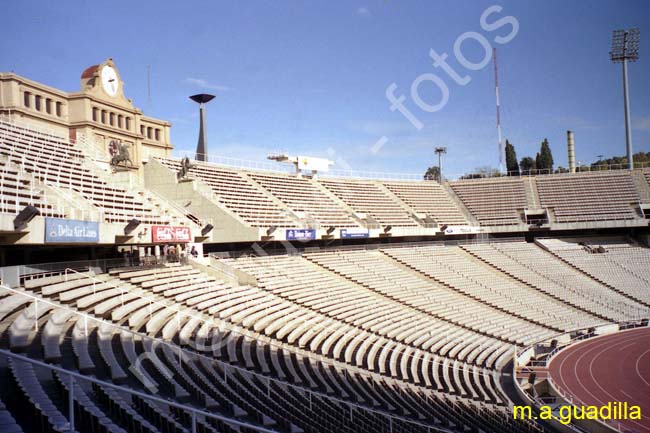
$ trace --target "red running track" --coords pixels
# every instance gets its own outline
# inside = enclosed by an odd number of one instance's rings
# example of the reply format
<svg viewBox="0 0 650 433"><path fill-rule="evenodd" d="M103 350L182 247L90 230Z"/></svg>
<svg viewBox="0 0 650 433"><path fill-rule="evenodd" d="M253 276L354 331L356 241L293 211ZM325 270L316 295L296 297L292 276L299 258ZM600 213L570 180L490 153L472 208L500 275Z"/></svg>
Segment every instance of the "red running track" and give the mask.
<svg viewBox="0 0 650 433"><path fill-rule="evenodd" d="M572 346L560 352L552 361L549 367L549 372L556 385L566 394L572 395L582 403L575 404L603 406L609 402L626 401L630 405L637 405L641 407L642 420L620 421L621 431L650 433L650 328L641 328L590 339Z"/></svg>

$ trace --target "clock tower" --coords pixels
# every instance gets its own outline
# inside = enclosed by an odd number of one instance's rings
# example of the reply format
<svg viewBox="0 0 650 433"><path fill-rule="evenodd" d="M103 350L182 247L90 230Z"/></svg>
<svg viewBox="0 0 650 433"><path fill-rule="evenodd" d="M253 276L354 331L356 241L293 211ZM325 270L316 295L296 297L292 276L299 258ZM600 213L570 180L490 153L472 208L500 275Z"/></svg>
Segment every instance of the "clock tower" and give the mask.
<svg viewBox="0 0 650 433"><path fill-rule="evenodd" d="M110 58L100 64L91 66L85 69L81 76L81 91L92 95L98 98L109 100L114 103L126 103L132 106L132 102L125 98L123 91L123 82L115 65L112 58Z"/></svg>
<svg viewBox="0 0 650 433"><path fill-rule="evenodd" d="M159 156L165 157L171 154L170 130L171 124L166 121L146 116L124 93L124 85L119 71L111 57L102 62L89 67L82 71L79 91L68 92L45 85L11 73L0 73L0 113L21 121L28 125L49 131L55 135L69 138L70 142L84 148L98 162L109 164L125 145L130 157L126 168L132 171L137 170L152 157Z"/></svg>

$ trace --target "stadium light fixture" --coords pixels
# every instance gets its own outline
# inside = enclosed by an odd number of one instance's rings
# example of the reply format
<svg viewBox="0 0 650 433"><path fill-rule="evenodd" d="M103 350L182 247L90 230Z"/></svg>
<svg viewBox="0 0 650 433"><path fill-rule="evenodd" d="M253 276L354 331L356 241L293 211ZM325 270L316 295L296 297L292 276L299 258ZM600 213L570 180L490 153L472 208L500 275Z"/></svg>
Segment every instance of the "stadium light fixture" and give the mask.
<svg viewBox="0 0 650 433"><path fill-rule="evenodd" d="M13 221L14 226L14 230L22 229L32 220L37 216L40 215L40 211L36 208L34 206L28 205L21 210L17 215Z"/></svg>
<svg viewBox="0 0 650 433"><path fill-rule="evenodd" d="M124 227L124 235L128 235L136 229L141 223L141 221L136 218L132 218L134 219L129 220L128 224Z"/></svg>
<svg viewBox="0 0 650 433"><path fill-rule="evenodd" d="M205 94L198 94L189 97L195 102L199 103L200 109L200 127L196 153L195 159L198 161L207 161L207 142L205 120L205 104L215 98L215 95Z"/></svg>
<svg viewBox="0 0 650 433"><path fill-rule="evenodd" d="M610 53L610 58L613 63L622 63L623 81L624 105L627 155L629 170L633 169L633 158L630 115L627 65L628 61L634 62L639 59L640 32L638 28L634 28L627 30L614 30L612 37L612 47Z"/></svg>
<svg viewBox="0 0 650 433"><path fill-rule="evenodd" d="M435 147L435 152L438 156L438 162L439 162L438 166L439 170L438 175L438 182L441 183L443 178L442 176L441 155L447 153L447 148L445 147Z"/></svg>
<svg viewBox="0 0 650 433"><path fill-rule="evenodd" d="M202 236L206 236L212 231L214 227L213 225L208 223L207 225L202 228L201 233Z"/></svg>

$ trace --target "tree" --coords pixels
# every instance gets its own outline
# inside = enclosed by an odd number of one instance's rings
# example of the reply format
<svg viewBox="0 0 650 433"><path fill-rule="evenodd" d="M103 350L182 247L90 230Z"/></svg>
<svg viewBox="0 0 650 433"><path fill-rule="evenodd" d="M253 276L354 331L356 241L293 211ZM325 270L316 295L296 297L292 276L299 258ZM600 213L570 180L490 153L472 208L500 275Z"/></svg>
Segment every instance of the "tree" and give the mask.
<svg viewBox="0 0 650 433"><path fill-rule="evenodd" d="M426 180L433 180L440 181L440 176L439 167L437 166L432 166L427 169L427 170L424 176L425 181Z"/></svg>
<svg viewBox="0 0 650 433"><path fill-rule="evenodd" d="M601 170L620 169L627 168L627 156L615 156L607 159L601 159L591 164L591 170ZM650 152L645 153L643 152L637 152L633 157L635 168L650 166Z"/></svg>
<svg viewBox="0 0 650 433"><path fill-rule="evenodd" d="M474 169L474 172L461 176L461 179L474 179L496 177L501 177L502 173L496 168L488 166L482 166Z"/></svg>
<svg viewBox="0 0 650 433"><path fill-rule="evenodd" d="M523 157L520 162L520 168L522 173L525 174L530 174L532 170L536 170L536 162L532 157L526 156L528 157Z"/></svg>
<svg viewBox="0 0 650 433"><path fill-rule="evenodd" d="M553 165L553 159L551 151L549 145L548 140L545 138L541 144L540 151L536 156L536 168L539 170L543 170L547 173L552 173Z"/></svg>
<svg viewBox="0 0 650 433"><path fill-rule="evenodd" d="M520 176L519 166L517 160L516 152L513 145L506 139L505 152L506 161L506 165L507 171L509 176Z"/></svg>

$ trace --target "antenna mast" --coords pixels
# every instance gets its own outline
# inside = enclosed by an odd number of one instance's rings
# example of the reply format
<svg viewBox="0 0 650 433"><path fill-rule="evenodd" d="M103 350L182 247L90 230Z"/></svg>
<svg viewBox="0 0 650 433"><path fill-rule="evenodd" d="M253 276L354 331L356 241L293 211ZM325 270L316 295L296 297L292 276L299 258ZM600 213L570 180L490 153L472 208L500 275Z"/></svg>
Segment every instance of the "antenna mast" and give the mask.
<svg viewBox="0 0 650 433"><path fill-rule="evenodd" d="M500 107L498 77L497 52L496 48L493 48L494 74L495 87L496 103L496 118L497 122L498 142L499 167L499 171L503 173L503 156L502 135L501 130Z"/></svg>

